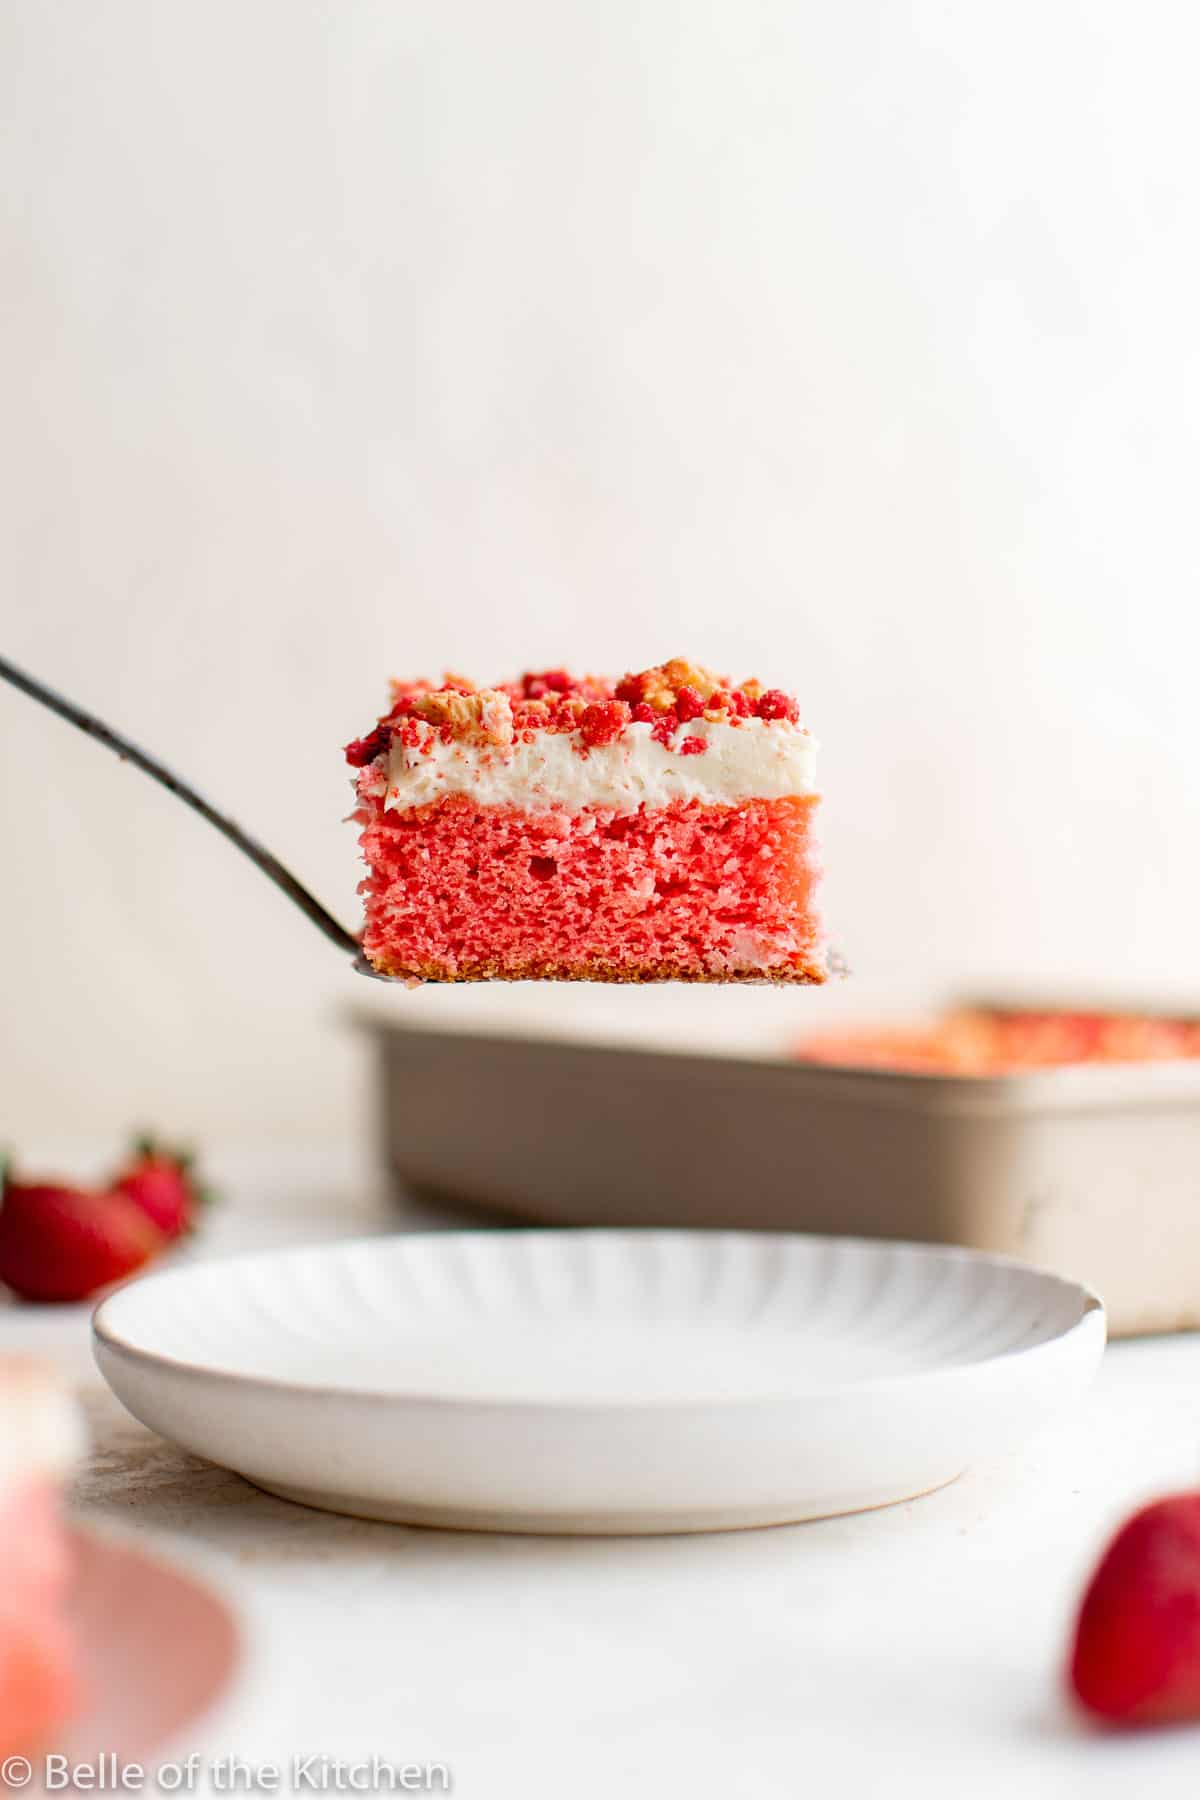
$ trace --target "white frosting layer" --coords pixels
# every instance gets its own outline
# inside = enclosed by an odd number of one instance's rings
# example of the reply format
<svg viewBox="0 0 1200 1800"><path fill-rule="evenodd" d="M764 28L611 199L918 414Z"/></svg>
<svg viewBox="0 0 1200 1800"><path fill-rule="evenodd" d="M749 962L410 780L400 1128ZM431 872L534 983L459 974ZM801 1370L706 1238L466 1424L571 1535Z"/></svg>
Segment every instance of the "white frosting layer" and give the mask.
<svg viewBox="0 0 1200 1800"><path fill-rule="evenodd" d="M449 794L465 794L481 805L512 805L527 810L580 810L594 806L632 812L643 805L656 810L677 800L695 800L705 804L730 804L753 798L772 799L814 791L816 742L808 732L785 721L749 720L738 726L697 720L681 727L673 749L654 741L650 724L631 723L616 742L579 753L579 734L537 732L532 742L502 746L434 742L428 754L393 741L389 758L386 806L401 810L427 804ZM708 748L702 754L681 754L678 745L687 736L703 737Z"/></svg>
<svg viewBox="0 0 1200 1800"><path fill-rule="evenodd" d="M64 1381L49 1366L22 1358L11 1358L0 1371L0 1488L22 1479L45 1476L60 1477L84 1450L83 1430L77 1409Z"/></svg>

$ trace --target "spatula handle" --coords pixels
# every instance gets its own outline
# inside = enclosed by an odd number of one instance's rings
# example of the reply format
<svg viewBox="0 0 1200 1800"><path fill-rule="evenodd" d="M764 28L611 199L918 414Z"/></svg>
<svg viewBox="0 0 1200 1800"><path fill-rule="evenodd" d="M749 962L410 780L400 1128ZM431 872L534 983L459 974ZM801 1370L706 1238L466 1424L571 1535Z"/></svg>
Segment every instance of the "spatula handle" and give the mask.
<svg viewBox="0 0 1200 1800"><path fill-rule="evenodd" d="M190 785L100 719L66 699L0 656L0 677L140 769L204 819L240 851L289 898L332 943L352 958L359 957L359 943L270 851L244 831L235 821L215 808Z"/></svg>

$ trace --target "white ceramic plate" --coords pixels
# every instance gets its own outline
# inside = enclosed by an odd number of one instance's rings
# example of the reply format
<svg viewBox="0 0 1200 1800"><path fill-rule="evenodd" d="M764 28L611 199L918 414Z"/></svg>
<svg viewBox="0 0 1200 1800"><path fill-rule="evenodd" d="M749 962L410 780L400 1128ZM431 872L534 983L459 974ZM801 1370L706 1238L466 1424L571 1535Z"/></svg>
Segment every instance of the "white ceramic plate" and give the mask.
<svg viewBox="0 0 1200 1800"><path fill-rule="evenodd" d="M240 1257L143 1278L106 1299L94 1318L96 1360L118 1398L151 1429L285 1497L328 1509L420 1524L529 1531L648 1532L764 1525L877 1506L940 1487L981 1457L1008 1449L1085 1389L1102 1353L1105 1329L1101 1304L1083 1288L1011 1261L944 1247L750 1233L643 1230L534 1230L416 1234Z"/></svg>

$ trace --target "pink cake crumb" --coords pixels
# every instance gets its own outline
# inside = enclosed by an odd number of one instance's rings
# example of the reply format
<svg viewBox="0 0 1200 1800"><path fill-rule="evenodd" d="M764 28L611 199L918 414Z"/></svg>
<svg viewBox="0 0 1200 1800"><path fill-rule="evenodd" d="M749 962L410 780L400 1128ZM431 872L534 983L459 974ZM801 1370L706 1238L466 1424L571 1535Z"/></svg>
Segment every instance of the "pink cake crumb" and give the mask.
<svg viewBox="0 0 1200 1800"><path fill-rule="evenodd" d="M682 802L650 813L595 808L579 813L530 813L508 806L480 806L462 795L425 807L396 812L369 798L361 810L362 846L371 872L362 885L367 910L363 947L374 968L387 975L444 980L544 978L622 981L764 979L821 982L825 974L811 902L817 871L811 836L812 795L749 801L726 808Z"/></svg>
<svg viewBox="0 0 1200 1800"><path fill-rule="evenodd" d="M61 1522L57 1484L40 1476L15 1485L0 1500L0 1756L36 1750L69 1714L77 1700L76 1650L63 1606L68 1569L67 1545Z"/></svg>

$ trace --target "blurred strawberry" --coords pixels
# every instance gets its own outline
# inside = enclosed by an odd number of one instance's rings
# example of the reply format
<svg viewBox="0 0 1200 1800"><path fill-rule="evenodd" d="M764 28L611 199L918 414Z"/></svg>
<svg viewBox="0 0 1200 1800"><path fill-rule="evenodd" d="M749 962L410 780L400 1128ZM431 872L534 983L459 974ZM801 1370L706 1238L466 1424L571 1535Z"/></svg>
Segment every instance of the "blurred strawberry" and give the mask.
<svg viewBox="0 0 1200 1800"><path fill-rule="evenodd" d="M169 1150L146 1136L138 1141L131 1161L118 1172L112 1183L113 1191L122 1194L137 1206L168 1240L192 1230L199 1209L210 1197L194 1178L192 1159L189 1154Z"/></svg>
<svg viewBox="0 0 1200 1800"><path fill-rule="evenodd" d="M1107 1722L1132 1726L1200 1719L1200 1493L1180 1493L1143 1507L1126 1522L1107 1548L1085 1594L1080 1611L1069 1672L1070 1686L1083 1706Z"/></svg>
<svg viewBox="0 0 1200 1800"><path fill-rule="evenodd" d="M25 1299L63 1303L80 1300L142 1267L163 1244L163 1236L132 1201L121 1195L94 1193L56 1183L24 1183L5 1179L0 1187L0 1280Z"/></svg>

